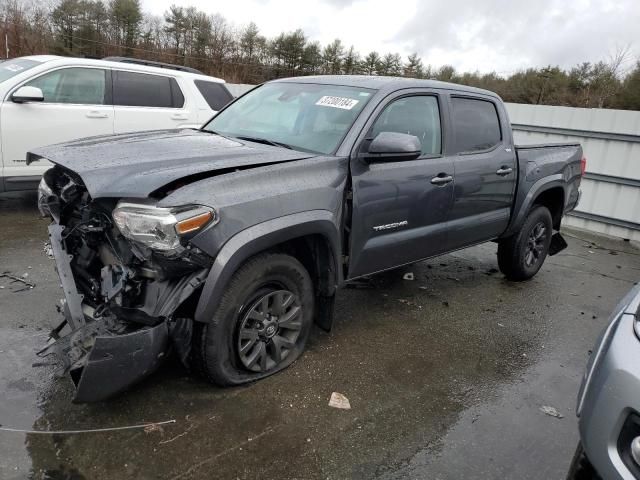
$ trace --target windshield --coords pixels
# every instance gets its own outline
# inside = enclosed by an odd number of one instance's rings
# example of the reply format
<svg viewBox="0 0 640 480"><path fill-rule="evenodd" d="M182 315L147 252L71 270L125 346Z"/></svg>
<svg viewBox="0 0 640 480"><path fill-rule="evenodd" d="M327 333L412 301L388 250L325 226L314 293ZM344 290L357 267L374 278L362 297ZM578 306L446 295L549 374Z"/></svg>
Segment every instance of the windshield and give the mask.
<svg viewBox="0 0 640 480"><path fill-rule="evenodd" d="M227 136L244 138L248 140L254 139L264 142L284 144L292 148L317 153L330 153L334 151L372 95L374 90L342 86L299 83L278 82L264 85L248 93L217 115L202 130Z"/></svg>
<svg viewBox="0 0 640 480"><path fill-rule="evenodd" d="M41 64L42 63L33 60L18 58L19 59L8 60L0 63L0 83L1 83L18 74L24 71L33 67Z"/></svg>

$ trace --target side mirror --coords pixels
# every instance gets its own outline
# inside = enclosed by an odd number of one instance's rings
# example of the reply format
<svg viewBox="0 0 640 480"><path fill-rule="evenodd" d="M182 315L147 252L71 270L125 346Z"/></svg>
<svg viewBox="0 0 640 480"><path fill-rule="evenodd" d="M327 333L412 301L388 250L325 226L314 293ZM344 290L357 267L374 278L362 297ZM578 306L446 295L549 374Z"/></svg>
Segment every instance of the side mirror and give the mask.
<svg viewBox="0 0 640 480"><path fill-rule="evenodd" d="M422 145L418 137L408 134L393 132L380 132L372 141L369 146L368 151L364 153L364 158L371 161L378 159L401 160L413 160L418 158L421 154Z"/></svg>
<svg viewBox="0 0 640 480"><path fill-rule="evenodd" d="M15 103L38 102L44 101L44 95L41 89L36 87L30 86L22 86L12 94L11 99Z"/></svg>

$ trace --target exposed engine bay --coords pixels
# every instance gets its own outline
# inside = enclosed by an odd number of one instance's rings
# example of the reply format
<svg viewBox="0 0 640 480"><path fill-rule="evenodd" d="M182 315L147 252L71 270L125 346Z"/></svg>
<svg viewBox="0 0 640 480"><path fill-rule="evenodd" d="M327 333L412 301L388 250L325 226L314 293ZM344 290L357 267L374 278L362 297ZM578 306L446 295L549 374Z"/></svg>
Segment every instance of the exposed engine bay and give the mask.
<svg viewBox="0 0 640 480"><path fill-rule="evenodd" d="M46 172L39 190L38 202L41 213L54 219L49 228L50 241L64 293L59 309L64 318L51 333L52 342L40 352L41 356L56 354L70 374L76 388L75 402L85 402L102 400L123 390L157 368L170 349L174 349L183 362L187 363L191 339L193 307L213 259L188 243L190 230L183 236L176 235L175 241L165 250L147 247L144 242L127 239L128 224L116 224L118 205L123 204L121 217L128 221L126 205L116 199L92 199L81 181L74 173L58 166ZM201 210L190 210L188 219L177 224L193 228L195 216L209 215L201 225L211 220L212 214ZM168 235L157 227L149 233L161 243ZM164 217L180 218L181 212L163 212Z"/></svg>

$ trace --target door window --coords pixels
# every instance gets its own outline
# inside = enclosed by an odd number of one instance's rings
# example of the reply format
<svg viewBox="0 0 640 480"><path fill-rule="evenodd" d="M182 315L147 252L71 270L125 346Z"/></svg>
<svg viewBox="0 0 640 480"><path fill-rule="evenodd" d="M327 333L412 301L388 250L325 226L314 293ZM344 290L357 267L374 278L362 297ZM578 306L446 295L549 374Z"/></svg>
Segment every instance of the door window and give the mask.
<svg viewBox="0 0 640 480"><path fill-rule="evenodd" d="M455 134L455 153L489 150L497 145L501 142L501 132L499 120L496 108L493 102L477 99L457 97L452 97L453 113L453 122Z"/></svg>
<svg viewBox="0 0 640 480"><path fill-rule="evenodd" d="M195 84L199 91L205 99L211 109L218 111L233 99L233 97L224 85L220 83L200 80L195 80Z"/></svg>
<svg viewBox="0 0 640 480"><path fill-rule="evenodd" d="M157 107L162 108L182 108L184 104L184 97L175 79L171 77L130 72L120 71L114 71L114 91L113 93L114 105L119 106Z"/></svg>
<svg viewBox="0 0 640 480"><path fill-rule="evenodd" d="M54 71L43 75L27 83L26 85L36 87L42 90L44 97L44 102L49 103L104 105L105 99L106 71L101 69L83 68L68 68Z"/></svg>
<svg viewBox="0 0 640 480"><path fill-rule="evenodd" d="M422 96L413 96L400 98L387 105L374 124L369 135L372 139L381 132L394 132L414 135L420 140L422 155L433 155L441 153L441 131L440 116L437 97L424 95Z"/></svg>

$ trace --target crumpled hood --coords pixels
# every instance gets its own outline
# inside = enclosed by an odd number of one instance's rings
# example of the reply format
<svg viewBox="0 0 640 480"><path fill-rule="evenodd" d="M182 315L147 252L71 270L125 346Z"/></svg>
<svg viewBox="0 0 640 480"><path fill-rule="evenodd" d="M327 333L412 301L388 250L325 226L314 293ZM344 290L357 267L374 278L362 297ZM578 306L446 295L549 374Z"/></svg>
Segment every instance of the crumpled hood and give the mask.
<svg viewBox="0 0 640 480"><path fill-rule="evenodd" d="M96 137L40 148L29 153L27 159L40 157L71 170L80 176L92 198L109 197L123 198L128 197L144 198L156 190L170 183L183 178L224 169L276 163L304 159L315 155L298 151L230 139L214 134L192 129L155 131Z"/></svg>

